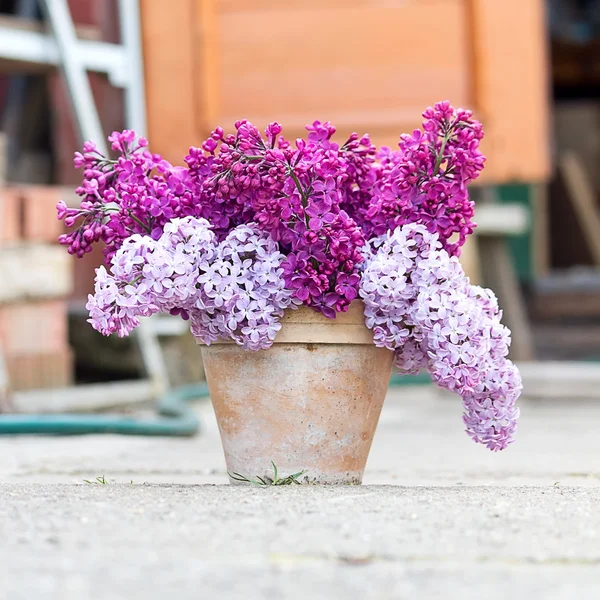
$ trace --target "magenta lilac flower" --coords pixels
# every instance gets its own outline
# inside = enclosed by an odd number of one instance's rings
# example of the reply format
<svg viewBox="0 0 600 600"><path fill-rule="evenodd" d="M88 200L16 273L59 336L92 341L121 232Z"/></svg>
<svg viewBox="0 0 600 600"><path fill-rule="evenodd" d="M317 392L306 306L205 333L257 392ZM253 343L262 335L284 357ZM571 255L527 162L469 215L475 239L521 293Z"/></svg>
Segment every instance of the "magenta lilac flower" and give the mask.
<svg viewBox="0 0 600 600"><path fill-rule="evenodd" d="M423 112L423 131L415 130L412 135L402 134L398 152L387 155L372 194L366 216L370 233L380 235L404 224L416 222L424 224L430 232L438 234L440 241L449 254L459 255L460 248L475 226L472 220L474 208L468 196L467 185L478 176L484 165L485 159L479 149L479 143L483 136L482 124L473 119L470 111L453 109L448 102L441 102Z"/></svg>
<svg viewBox="0 0 600 600"><path fill-rule="evenodd" d="M104 252L108 262L128 237L138 234L158 239L169 220L176 217L196 215L197 210L192 200L188 171L179 167L173 167L160 156L149 152L145 138L136 139L134 132L127 130L121 133L114 132L109 138L112 150L119 154L115 159L103 156L91 141L85 144L83 153L76 153L74 161L76 168L83 168L84 182L75 190L82 200L79 208L69 208L62 201L57 204L58 218L63 220L68 227L76 226L75 230L60 236L59 242L67 246L70 253L80 257L91 250L94 243L101 241L105 244Z"/></svg>
<svg viewBox="0 0 600 600"><path fill-rule="evenodd" d="M352 277L361 258L360 248L364 243L364 235L356 222L341 206L351 207L348 192L372 165L367 155L375 154L366 137L357 142L354 135L341 149L331 138L336 129L329 124L316 121L308 128L308 140L298 140L295 148L280 136L282 129L276 122L268 126L263 137L255 127L246 121L238 121L235 134L225 135L222 129L215 130L201 148L191 148L186 160L190 174L198 193L199 214L212 222L219 237L225 236L231 228L243 223L254 222L277 242L287 259L284 269L285 284L293 291L293 297L330 317L348 308L349 303L357 294L358 278ZM343 288L338 283L339 274L350 276ZM354 292L348 292L348 286L354 286Z"/></svg>

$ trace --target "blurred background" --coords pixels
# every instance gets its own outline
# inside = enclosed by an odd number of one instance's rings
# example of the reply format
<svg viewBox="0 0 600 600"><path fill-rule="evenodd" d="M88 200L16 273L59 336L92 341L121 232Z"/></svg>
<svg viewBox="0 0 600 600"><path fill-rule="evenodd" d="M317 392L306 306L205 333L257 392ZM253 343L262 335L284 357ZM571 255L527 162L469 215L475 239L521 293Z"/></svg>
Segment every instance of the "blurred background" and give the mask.
<svg viewBox="0 0 600 600"><path fill-rule="evenodd" d="M472 280L495 289L514 335L513 358L522 362L557 360L591 363L600 359L600 211L600 2L592 0L170 0L74 0L66 1L0 0L0 342L4 397L33 390L62 390L73 385L150 378L162 389L203 379L200 355L186 329L167 320L147 328L135 339L104 339L86 323L85 300L93 288L94 269L103 261L100 250L75 261L55 241L63 228L54 213L59 198L72 203L80 175L72 166L73 152L81 148L83 132L99 124L104 134L129 126L147 134L151 149L174 163L181 163L190 145L199 145L216 124L231 129L236 118L247 118L261 127L274 119L282 123L287 138L302 136L304 124L316 119L332 121L340 139L351 132L369 132L377 145L395 146L400 134L420 126L420 112L438 100L449 99L453 105L472 109L484 125L487 166L473 193L479 230L464 250L462 261ZM30 407L52 409L51 395L35 396ZM91 96L79 76L88 69Z"/></svg>

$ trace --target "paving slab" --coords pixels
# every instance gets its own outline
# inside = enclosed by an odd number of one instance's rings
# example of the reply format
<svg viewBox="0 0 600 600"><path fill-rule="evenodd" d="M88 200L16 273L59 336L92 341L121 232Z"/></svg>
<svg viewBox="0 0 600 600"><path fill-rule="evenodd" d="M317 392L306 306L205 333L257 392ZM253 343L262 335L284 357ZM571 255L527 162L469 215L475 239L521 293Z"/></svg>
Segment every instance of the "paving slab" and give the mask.
<svg viewBox="0 0 600 600"><path fill-rule="evenodd" d="M460 403L427 387L392 390L387 399L362 486L331 487L299 486L263 489L228 485L217 429L209 402L195 406L204 423L201 435L190 439L101 436L0 438L0 600L17 600L218 599L439 599L583 600L600 598L600 440L596 425L600 420L600 403L591 401L523 401L518 441L505 452L494 454L470 441L462 430ZM105 484L83 482L104 476Z"/></svg>
<svg viewBox="0 0 600 600"><path fill-rule="evenodd" d="M175 598L272 599L324 598L365 599L459 598L572 600L597 598L600 587L600 492L599 488L362 486L341 488L300 486L262 489L204 485L87 485L3 484L0 505L3 541L0 550L0 587L4 599L98 600Z"/></svg>

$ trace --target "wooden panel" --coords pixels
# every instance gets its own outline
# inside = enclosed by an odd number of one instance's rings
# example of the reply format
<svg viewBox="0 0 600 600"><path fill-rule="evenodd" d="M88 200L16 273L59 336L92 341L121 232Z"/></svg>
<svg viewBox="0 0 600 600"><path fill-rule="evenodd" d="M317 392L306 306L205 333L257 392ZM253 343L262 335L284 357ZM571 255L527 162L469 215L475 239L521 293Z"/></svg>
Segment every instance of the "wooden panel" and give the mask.
<svg viewBox="0 0 600 600"><path fill-rule="evenodd" d="M333 121L341 135L353 131L369 131L377 144L396 145L400 132L409 131L420 124L420 113L433 102L447 98L457 105L469 105L468 37L464 0L407 0L399 2L328 0L304 2L226 0L216 4L218 29L217 35L218 51L213 54L220 77L218 110L214 122L229 128L235 120L245 116L261 128L272 120L281 121L289 138L303 134L304 125L316 119Z"/></svg>
<svg viewBox="0 0 600 600"><path fill-rule="evenodd" d="M545 180L550 172L548 121L546 30L542 0L327 0L179 0L170 4L168 10L153 0L141 0L149 128L152 148L179 164L191 144L199 144L213 126L220 125L231 131L235 119L248 118L261 128L274 119L281 122L289 139L304 134L304 125L314 119L331 120L338 129L338 139L352 131L369 132L378 145L396 145L399 135L420 125L420 112L438 100L449 99L454 105L472 108L487 130L482 149L489 159L482 180L488 183Z"/></svg>
<svg viewBox="0 0 600 600"><path fill-rule="evenodd" d="M497 295L499 303L503 310L503 322L512 332L512 341L510 351L511 358L516 361L525 361L534 360L534 346L523 296L519 287L515 269L510 257L506 238L482 236L478 241L480 252L481 271L486 286L491 288Z"/></svg>
<svg viewBox="0 0 600 600"><path fill-rule="evenodd" d="M205 139L210 131L217 125L225 125L219 122L220 80L221 64L219 53L218 33L220 29L219 18L216 5L214 0L196 0L195 25L193 33L196 56L195 86L196 100L194 107L197 115L197 133L201 140Z"/></svg>
<svg viewBox="0 0 600 600"><path fill-rule="evenodd" d="M532 234L531 245L533 268L536 278L546 277L550 269L550 244L549 221L548 192L546 184L539 183L531 186L531 207L533 216L532 221Z"/></svg>
<svg viewBox="0 0 600 600"><path fill-rule="evenodd" d="M596 266L600 266L600 216L598 212L594 190L577 154L570 151L564 153L559 160L560 171L566 185L574 209L586 243L593 256Z"/></svg>
<svg viewBox="0 0 600 600"><path fill-rule="evenodd" d="M148 136L151 141L153 151L161 153L167 160L177 164L182 163L190 145L199 142L196 132L197 123L195 104L196 85L194 32L195 6L194 0L179 0L169 3L167 8L164 3L153 0L142 0L140 6L142 21L142 38L144 58L145 84L147 102Z"/></svg>
<svg viewBox="0 0 600 600"><path fill-rule="evenodd" d="M550 172L548 106L549 106L547 48L543 0L469 0L471 9L474 85L477 114L484 124L486 135L481 148L488 158L482 180L489 182L501 182L518 181L533 182L547 179Z"/></svg>

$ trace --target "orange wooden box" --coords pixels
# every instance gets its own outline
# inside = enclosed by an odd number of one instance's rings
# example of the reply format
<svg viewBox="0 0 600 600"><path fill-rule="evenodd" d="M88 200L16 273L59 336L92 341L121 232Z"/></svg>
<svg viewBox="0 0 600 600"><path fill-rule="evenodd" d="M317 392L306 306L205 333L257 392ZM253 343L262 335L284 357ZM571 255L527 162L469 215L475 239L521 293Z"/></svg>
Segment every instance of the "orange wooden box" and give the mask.
<svg viewBox="0 0 600 600"><path fill-rule="evenodd" d="M456 106L472 108L487 130L482 150L489 157L484 180L496 183L511 181L535 182L546 179L550 171L547 80L548 73L543 0L315 0L179 0L166 11L160 2L141 0L150 146L173 162L181 163L189 145L198 145L217 124L231 131L235 120L246 117L262 128L271 120L280 121L289 140L304 134L303 125L316 119L331 121L338 129L340 139L352 131L369 132L377 144L395 146L401 133L409 132L420 124L420 113L435 101L448 99Z"/></svg>

